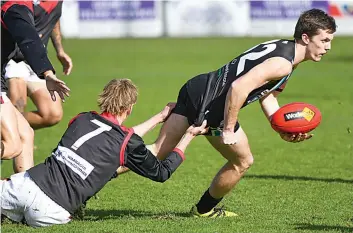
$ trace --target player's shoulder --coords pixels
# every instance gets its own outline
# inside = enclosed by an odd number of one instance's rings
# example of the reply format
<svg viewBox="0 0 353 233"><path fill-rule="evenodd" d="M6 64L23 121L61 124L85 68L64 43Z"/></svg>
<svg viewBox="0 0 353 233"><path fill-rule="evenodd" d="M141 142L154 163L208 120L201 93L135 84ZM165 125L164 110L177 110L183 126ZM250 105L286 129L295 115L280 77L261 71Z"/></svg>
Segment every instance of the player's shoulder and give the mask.
<svg viewBox="0 0 353 233"><path fill-rule="evenodd" d="M284 39L275 39L273 40L265 41L261 43L257 46L262 47L268 45L275 46L276 50L294 50L295 48L295 42L294 40Z"/></svg>
<svg viewBox="0 0 353 233"><path fill-rule="evenodd" d="M295 51L295 42L294 40L282 39L275 39L277 40L272 40L263 42L260 44L260 48L268 48L272 50L271 53L270 57L280 57L285 59L292 63L294 61Z"/></svg>

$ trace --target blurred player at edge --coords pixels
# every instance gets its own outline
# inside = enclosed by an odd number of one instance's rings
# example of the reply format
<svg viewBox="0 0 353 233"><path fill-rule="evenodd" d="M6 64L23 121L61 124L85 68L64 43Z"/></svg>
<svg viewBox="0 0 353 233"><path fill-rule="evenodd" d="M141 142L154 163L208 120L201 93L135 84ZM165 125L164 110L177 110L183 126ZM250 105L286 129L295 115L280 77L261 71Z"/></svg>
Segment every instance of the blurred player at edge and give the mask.
<svg viewBox="0 0 353 233"><path fill-rule="evenodd" d="M16 43L23 54L25 59L33 70L41 79L45 79L47 87L54 101L56 99L55 92L57 92L61 99L64 100L64 95L69 96L69 89L64 82L58 79L55 75L55 71L47 56L46 50L34 26L33 11L33 5L32 1L18 1L10 0L1 2L1 68L2 72L1 79L1 94L0 98L1 106L1 159L14 159L14 171L19 172L23 171L33 166L33 132L28 123L19 111L11 103L6 94L7 88L5 80L3 75L5 66L15 49Z"/></svg>
<svg viewBox="0 0 353 233"><path fill-rule="evenodd" d="M137 100L137 88L129 79L114 79L107 84L97 100L102 114L94 112L85 112L78 115L70 121L68 127L51 156L46 159L44 163L38 164L27 171L12 175L8 181L0 181L1 187L1 213L14 221L19 222L25 220L28 225L36 227L47 226L55 224L64 224L70 221L72 215L80 206L101 189L112 178L117 176L116 171L119 166L125 166L140 175L158 182L165 182L184 160L184 152L187 146L197 134L205 133L206 121L199 127L190 126L183 134L183 138L177 143L175 149L170 151L162 162L154 156L146 147L141 137L167 118L175 104L168 104L162 111L143 123L131 128L127 128L121 125L130 115Z"/></svg>
<svg viewBox="0 0 353 233"><path fill-rule="evenodd" d="M52 101L49 93L46 87L45 80L39 78L25 61L23 56L17 48L17 50L15 54L8 63L5 68L5 79L7 79L8 89L8 97L16 108L22 113L33 129L38 129L51 126L56 124L62 119L63 111L61 101ZM47 49L49 38L50 36L59 60L63 66L64 74L66 75L70 74L72 67L72 60L65 52L61 43L60 20L63 1L40 1L36 4L34 4L34 20L37 31L42 41ZM27 95L31 98L33 102L37 107L37 111L25 112L27 101ZM58 94L55 98L59 98Z"/></svg>
<svg viewBox="0 0 353 233"><path fill-rule="evenodd" d="M312 9L302 13L296 24L294 35L294 40L279 39L262 43L251 48L216 71L199 75L191 79L181 88L174 111L162 127L158 139L149 147L159 159L163 159L172 149L181 138L185 130L191 124L199 125L205 118L210 129L206 137L209 142L227 161L214 178L210 186L205 192L199 201L191 210L191 215L198 217L217 217L238 216L235 213L216 207L225 195L230 192L253 163L254 159L245 133L238 123L238 114L241 108L259 99L263 112L270 122L271 117L280 107L277 100L277 96L283 89L293 71L301 62L309 60L317 62L331 49L331 43L336 27L335 20L323 11L316 9ZM283 139L290 142L299 142L311 138L313 135L303 134L294 135L280 134Z"/></svg>

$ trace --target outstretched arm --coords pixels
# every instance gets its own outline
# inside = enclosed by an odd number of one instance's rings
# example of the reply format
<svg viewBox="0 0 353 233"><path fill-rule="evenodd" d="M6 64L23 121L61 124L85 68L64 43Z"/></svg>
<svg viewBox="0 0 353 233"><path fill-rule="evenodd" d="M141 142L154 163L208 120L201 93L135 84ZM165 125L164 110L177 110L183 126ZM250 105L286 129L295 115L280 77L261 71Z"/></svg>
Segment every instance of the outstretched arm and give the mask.
<svg viewBox="0 0 353 233"><path fill-rule="evenodd" d="M281 78L289 74L292 70L292 64L287 60L283 58L278 57L274 57L269 59L253 68L247 73L233 82L227 94L225 105L224 114L224 128L222 134L222 139L225 144L232 144L236 143L235 139L234 128L238 119L238 115L240 110L251 91L259 87L265 83L272 80L276 80Z"/></svg>
<svg viewBox="0 0 353 233"><path fill-rule="evenodd" d="M176 169L180 166L184 159L184 153L186 149L189 144L198 134L202 134L206 132L206 121L200 127L190 126L174 150L168 154L167 158L163 161L154 156L151 151L149 151L143 143L142 143L130 153L128 155L126 159L127 160L125 164L120 164L127 167L136 173L157 182L163 182L169 179Z"/></svg>
<svg viewBox="0 0 353 233"><path fill-rule="evenodd" d="M163 110L148 120L138 125L133 127L134 133L142 137L148 132L153 129L156 125L163 122L167 119L170 114L172 110L175 106L175 103L168 103Z"/></svg>

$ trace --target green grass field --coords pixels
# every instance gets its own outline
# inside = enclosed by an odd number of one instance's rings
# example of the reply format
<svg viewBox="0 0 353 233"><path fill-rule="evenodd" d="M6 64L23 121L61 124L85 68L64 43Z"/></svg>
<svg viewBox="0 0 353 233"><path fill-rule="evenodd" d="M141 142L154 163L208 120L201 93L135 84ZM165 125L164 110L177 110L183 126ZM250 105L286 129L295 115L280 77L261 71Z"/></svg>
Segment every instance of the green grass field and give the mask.
<svg viewBox="0 0 353 233"><path fill-rule="evenodd" d="M88 204L85 221L74 221L67 225L38 229L7 223L2 226L2 232L125 232L129 233L134 232L254 232L258 233L313 232L353 232L353 226L353 69L353 37L335 38L332 45L332 51L319 63L308 62L301 65L294 73L285 90L280 97L280 104L298 101L304 101L315 105L322 111L323 117L322 123L314 132L314 136L311 140L298 144L291 144L281 140L272 129L263 115L258 103L254 103L241 111L240 122L247 134L255 157L255 162L245 177L223 201L227 208L238 213L240 217L224 219L196 219L186 216L191 206L197 202L210 183L213 177L225 161L202 137L195 139L186 151L186 160L170 180L163 184L156 183L131 173L122 176L112 181L98 194L99 199L91 199ZM35 144L38 148L35 152L35 163L42 162L56 145L67 126L67 122L80 111L97 110L96 103L97 95L110 79L128 77L138 85L140 92L138 102L130 119L126 122L126 126L133 126L161 110L168 101L175 101L180 87L187 80L197 74L210 71L220 67L231 60L240 53L258 43L270 39L256 38L226 38L220 39L210 38L208 39L132 39L90 40L64 40L66 51L72 56L74 63L73 74L63 78L72 90L71 96L64 105L65 116L60 124L48 129L36 131ZM11 163L5 161L2 165L2 177L8 176L12 173ZM147 144L156 138L159 127L144 137ZM60 66L53 56L59 74Z"/></svg>

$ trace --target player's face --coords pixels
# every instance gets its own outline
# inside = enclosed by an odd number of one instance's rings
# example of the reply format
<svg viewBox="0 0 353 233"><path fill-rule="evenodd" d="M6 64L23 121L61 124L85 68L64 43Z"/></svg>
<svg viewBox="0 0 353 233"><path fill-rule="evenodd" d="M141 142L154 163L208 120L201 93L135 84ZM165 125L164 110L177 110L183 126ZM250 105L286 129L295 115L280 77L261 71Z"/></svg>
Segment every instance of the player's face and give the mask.
<svg viewBox="0 0 353 233"><path fill-rule="evenodd" d="M331 48L331 42L333 39L333 34L330 33L326 30L319 29L318 34L313 36L310 38L308 38L307 51L307 58L314 61L320 61L323 55L324 56Z"/></svg>

